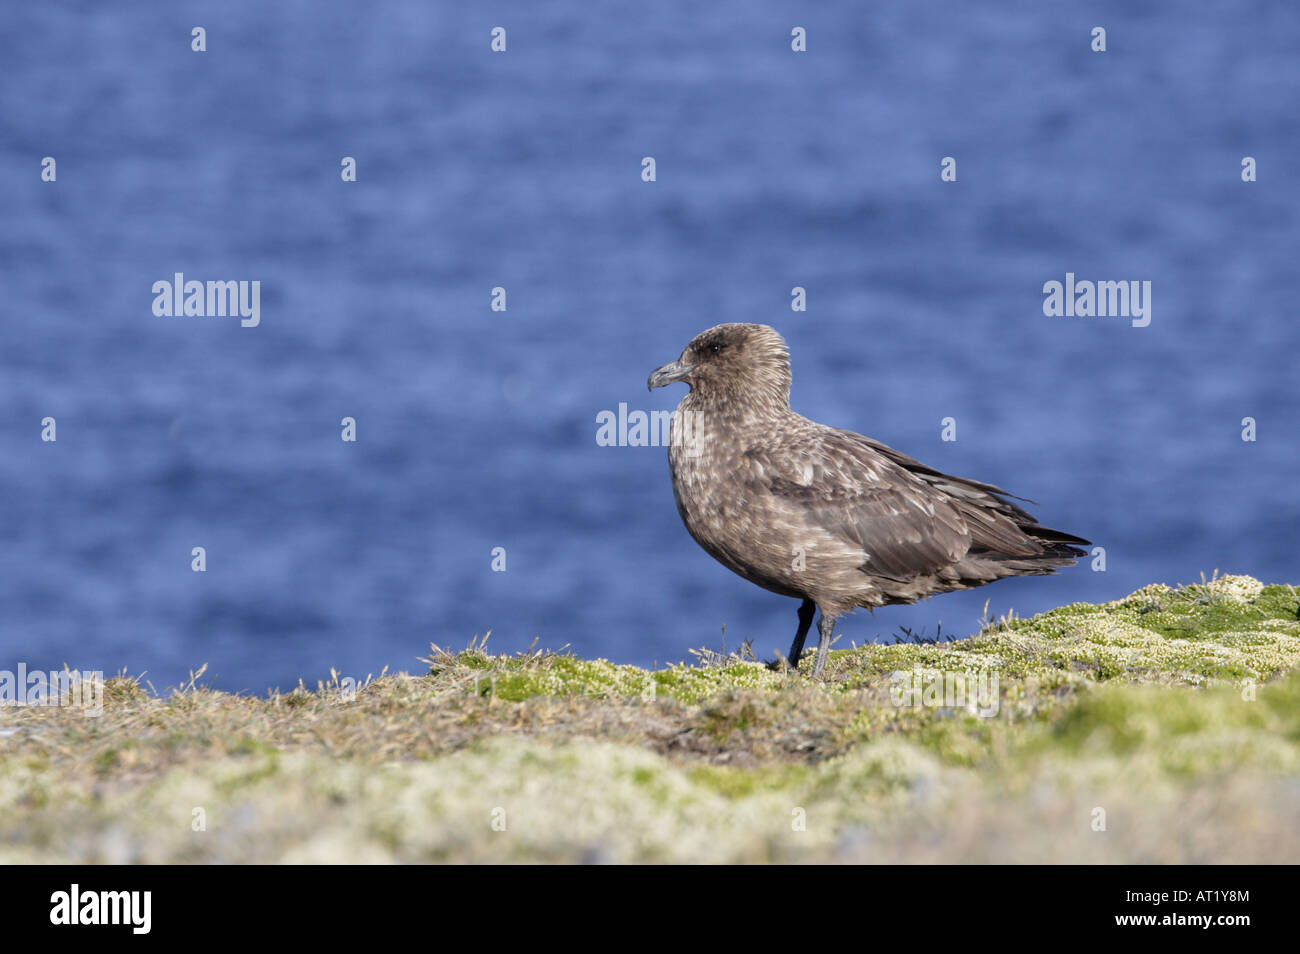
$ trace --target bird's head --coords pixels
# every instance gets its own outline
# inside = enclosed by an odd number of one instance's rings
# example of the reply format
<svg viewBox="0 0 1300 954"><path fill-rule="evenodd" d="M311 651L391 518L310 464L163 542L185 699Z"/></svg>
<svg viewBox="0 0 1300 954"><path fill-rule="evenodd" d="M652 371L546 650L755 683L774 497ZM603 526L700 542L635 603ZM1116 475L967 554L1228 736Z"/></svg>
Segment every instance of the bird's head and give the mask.
<svg viewBox="0 0 1300 954"><path fill-rule="evenodd" d="M788 407L791 378L788 350L782 336L766 324L728 323L715 326L697 335L686 347L679 359L654 371L648 379L648 388L652 389L681 381L687 383L698 399L722 401L738 398L757 403L770 403Z"/></svg>

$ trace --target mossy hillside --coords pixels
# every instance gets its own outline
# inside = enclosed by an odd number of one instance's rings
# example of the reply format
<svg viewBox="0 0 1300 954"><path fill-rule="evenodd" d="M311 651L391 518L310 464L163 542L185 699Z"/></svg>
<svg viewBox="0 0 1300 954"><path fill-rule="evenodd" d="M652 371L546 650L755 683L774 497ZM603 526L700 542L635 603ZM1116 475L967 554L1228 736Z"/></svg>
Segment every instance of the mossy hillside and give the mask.
<svg viewBox="0 0 1300 954"><path fill-rule="evenodd" d="M384 676L349 694L337 685L258 699L193 688L160 699L128 679L110 681L103 718L57 709L0 709L0 801L0 861L417 861L421 860L878 861L1295 861L1300 818L1300 609L1293 589L1232 576L1187 588L1148 587L1112 604L1068 606L1027 620L1005 620L958 644L870 646L834 652L827 681L815 684L744 661L655 671L544 653L494 657L481 648L434 655L428 676ZM978 717L965 705L895 705L894 674L915 668L998 672L997 710ZM193 831L194 808L204 809L205 831Z"/></svg>

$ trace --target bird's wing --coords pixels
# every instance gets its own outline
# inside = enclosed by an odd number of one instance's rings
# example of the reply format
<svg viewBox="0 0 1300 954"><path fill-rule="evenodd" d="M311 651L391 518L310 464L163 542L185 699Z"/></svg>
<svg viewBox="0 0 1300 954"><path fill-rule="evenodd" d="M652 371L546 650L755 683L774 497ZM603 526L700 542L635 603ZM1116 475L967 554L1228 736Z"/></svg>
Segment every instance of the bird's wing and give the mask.
<svg viewBox="0 0 1300 954"><path fill-rule="evenodd" d="M1006 508L1007 512L1031 518L1025 510L1001 498L1010 498L1032 504L1036 502L1010 493L995 485L943 473L883 443L862 435L845 431L849 437L883 455L923 479L950 493L954 491L969 493L975 491L991 499L985 502Z"/></svg>
<svg viewBox="0 0 1300 954"><path fill-rule="evenodd" d="M949 497L858 439L859 435L817 425L794 432L773 434L746 452L755 489L768 493L770 501L792 527L806 526L812 539L824 533L865 553L862 569L872 574L904 581L950 566L965 557L972 537L962 512Z"/></svg>
<svg viewBox="0 0 1300 954"><path fill-rule="evenodd" d="M878 441L851 432L840 431L845 437L890 460L950 499L966 520L972 538L971 549L976 552L984 551L1010 556L1037 556L1053 544L1088 544L1088 540L1040 526L1035 518L1011 500L1031 501L1014 495L995 485L946 474L928 466Z"/></svg>

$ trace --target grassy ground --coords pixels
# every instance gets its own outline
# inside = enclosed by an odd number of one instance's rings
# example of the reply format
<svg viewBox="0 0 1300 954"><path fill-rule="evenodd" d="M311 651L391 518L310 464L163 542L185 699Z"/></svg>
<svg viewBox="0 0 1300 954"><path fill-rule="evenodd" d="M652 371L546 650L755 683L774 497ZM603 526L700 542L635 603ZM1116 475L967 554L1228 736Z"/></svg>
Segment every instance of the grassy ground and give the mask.
<svg viewBox="0 0 1300 954"><path fill-rule="evenodd" d="M253 698L191 687L160 698L127 678L109 681L100 718L70 708L0 708L0 862L772 861L1293 862L1300 860L1300 612L1295 587L1228 577L1174 589L1154 584L1111 604L1067 606L1033 618L1002 620L957 643L876 645L833 652L825 681L814 683L733 656L654 671L555 654L491 655L479 647L430 657L430 672Z"/></svg>

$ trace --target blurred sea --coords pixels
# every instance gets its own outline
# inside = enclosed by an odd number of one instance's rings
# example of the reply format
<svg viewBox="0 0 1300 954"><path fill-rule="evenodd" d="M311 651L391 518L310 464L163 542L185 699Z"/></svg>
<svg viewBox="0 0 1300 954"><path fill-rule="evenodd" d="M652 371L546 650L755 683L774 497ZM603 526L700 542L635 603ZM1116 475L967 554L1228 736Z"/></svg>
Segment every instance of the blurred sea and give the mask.
<svg viewBox="0 0 1300 954"><path fill-rule="evenodd" d="M645 393L645 377L706 326L735 319L775 324L792 346L796 411L879 438L938 468L992 482L1037 501L1041 520L1107 547L1107 572L1080 568L844 619L844 642L889 639L897 629L972 633L979 616L1116 597L1150 581L1188 581L1217 569L1296 583L1300 200L1300 7L1283 1L1135 9L1131 3L941 2L596 5L578 2L348 5L233 2L8 4L0 14L0 607L0 665L141 671L160 689L206 661L217 688L250 689L419 666L431 641L454 648L491 629L490 649L548 646L640 664L683 659L689 647L753 640L760 654L789 645L797 605L732 576L691 541L674 511L664 448L596 446L600 410L672 408L684 389ZM1081 279L1152 281L1152 321L1044 317L1042 285L1069 272ZM152 285L178 272L197 280L260 280L262 322L154 316ZM943 156L958 159L958 182L938 181ZM507 53L489 51L492 27L507 27ZM1093 26L1108 28L1108 52L1089 50ZM340 181L341 157L356 157L358 182ZM207 548L207 572L190 572L192 547ZM807 28L807 53L789 49L794 25ZM56 157L57 183L40 181L42 157ZM1256 157L1258 182L1241 182L1242 157ZM356 444L339 440L344 416L358 420ZM657 182L641 181L641 157L656 157ZM207 52L190 51L193 26L207 29ZM793 286L807 288L807 312L790 310ZM39 440L44 417L57 419L57 443ZM958 441L940 440L942 418L957 419ZM1241 441L1242 418L1257 419L1258 441ZM507 311L490 310L495 286L507 289ZM506 548L506 572L491 571L494 547Z"/></svg>

